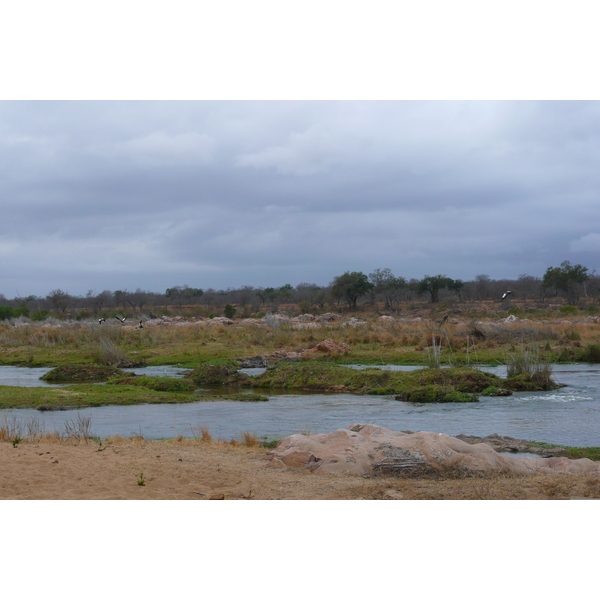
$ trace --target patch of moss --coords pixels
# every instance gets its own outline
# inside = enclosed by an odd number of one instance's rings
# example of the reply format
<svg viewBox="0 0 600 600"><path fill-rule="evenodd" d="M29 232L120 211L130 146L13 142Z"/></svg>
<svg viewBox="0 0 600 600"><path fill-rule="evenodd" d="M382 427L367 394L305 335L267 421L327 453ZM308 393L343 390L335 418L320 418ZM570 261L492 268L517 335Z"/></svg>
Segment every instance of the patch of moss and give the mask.
<svg viewBox="0 0 600 600"><path fill-rule="evenodd" d="M477 395L459 391L451 387L435 385L429 385L414 388L403 392L395 397L396 400L421 403L438 403L461 402L479 402Z"/></svg>
<svg viewBox="0 0 600 600"><path fill-rule="evenodd" d="M65 365L54 368L40 378L45 381L54 382L104 382L115 376L124 376L125 372L117 368L108 366L85 364L79 365Z"/></svg>
<svg viewBox="0 0 600 600"><path fill-rule="evenodd" d="M264 402L269 400L269 397L256 393L240 393L236 394L227 394L223 396L223 399L235 401L246 402Z"/></svg>
<svg viewBox="0 0 600 600"><path fill-rule="evenodd" d="M512 391L494 386L490 386L479 393L482 396L508 396L512 395Z"/></svg>
<svg viewBox="0 0 600 600"><path fill-rule="evenodd" d="M249 376L238 371L238 363L231 361L214 364L202 364L196 367L186 376L198 386L205 385L235 385L249 378Z"/></svg>

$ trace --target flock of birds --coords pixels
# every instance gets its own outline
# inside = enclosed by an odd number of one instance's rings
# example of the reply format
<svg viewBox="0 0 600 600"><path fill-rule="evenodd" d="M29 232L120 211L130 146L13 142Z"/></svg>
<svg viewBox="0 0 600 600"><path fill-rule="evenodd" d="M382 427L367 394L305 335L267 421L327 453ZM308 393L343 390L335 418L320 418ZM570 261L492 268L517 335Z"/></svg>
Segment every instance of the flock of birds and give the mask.
<svg viewBox="0 0 600 600"><path fill-rule="evenodd" d="M119 322L124 323L126 322L127 318L126 316L122 318L116 315L115 316L115 317ZM99 326L106 322L105 318L102 317L98 319ZM143 328L143 322L141 319L136 327L137 328Z"/></svg>

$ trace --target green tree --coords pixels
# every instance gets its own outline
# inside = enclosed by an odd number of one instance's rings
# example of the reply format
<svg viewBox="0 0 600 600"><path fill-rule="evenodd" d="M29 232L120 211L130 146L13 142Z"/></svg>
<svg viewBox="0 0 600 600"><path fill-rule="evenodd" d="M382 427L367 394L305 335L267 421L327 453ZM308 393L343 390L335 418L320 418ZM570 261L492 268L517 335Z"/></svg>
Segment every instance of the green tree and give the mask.
<svg viewBox="0 0 600 600"><path fill-rule="evenodd" d="M343 298L347 301L349 308L356 308L358 298L365 295L374 287L373 283L369 282L367 275L361 272L346 272L342 275L335 277L331 285L331 293L336 298Z"/></svg>
<svg viewBox="0 0 600 600"><path fill-rule="evenodd" d="M584 283L589 279L588 268L579 264L575 265L571 265L569 261L563 261L559 267L549 267L544 275L542 282L542 288L554 288L557 292L562 291L565 295L569 304L575 304L579 298L579 285Z"/></svg>
<svg viewBox="0 0 600 600"><path fill-rule="evenodd" d="M374 284L373 291L376 294L380 294L384 299L386 309L392 309L394 302L402 291L407 287L407 281L402 277L396 277L388 267L384 269L377 269L373 272L369 274L369 280Z"/></svg>
<svg viewBox="0 0 600 600"><path fill-rule="evenodd" d="M431 303L437 303L439 299L439 291L454 284L454 280L449 278L444 275L438 275L434 276L426 276L422 279L418 281L415 287L415 291L419 294L429 293Z"/></svg>
<svg viewBox="0 0 600 600"><path fill-rule="evenodd" d="M272 287L268 287L263 289L262 288L257 291L256 294L260 299L262 303L273 302L277 296L277 291Z"/></svg>
<svg viewBox="0 0 600 600"><path fill-rule="evenodd" d="M461 291L464 286L464 282L462 280L458 279L456 280L449 280L452 282L447 285L448 289L457 293L459 299L462 303Z"/></svg>
<svg viewBox="0 0 600 600"><path fill-rule="evenodd" d="M290 298L292 294L293 289L292 285L288 283L283 286L280 287L277 291L277 297L278 297L283 301L284 301Z"/></svg>

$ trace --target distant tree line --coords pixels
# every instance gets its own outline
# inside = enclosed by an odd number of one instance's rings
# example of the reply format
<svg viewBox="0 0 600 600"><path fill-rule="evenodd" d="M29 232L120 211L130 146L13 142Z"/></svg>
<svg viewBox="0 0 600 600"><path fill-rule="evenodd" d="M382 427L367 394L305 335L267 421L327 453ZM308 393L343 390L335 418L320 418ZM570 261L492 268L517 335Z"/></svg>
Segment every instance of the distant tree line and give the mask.
<svg viewBox="0 0 600 600"><path fill-rule="evenodd" d="M442 274L427 275L420 279L406 279L393 273L389 268L377 269L368 274L357 271L348 271L335 277L327 287L303 281L294 287L289 282L279 287L259 287L245 286L223 290L203 289L186 285L175 285L160 293L139 289L96 292L90 289L84 296L74 296L60 289L53 290L44 297L31 296L8 299L0 293L0 320L22 316L42 320L51 313L60 316L67 315L82 318L112 313L162 313L189 307L222 314L225 306L228 315L248 316L263 310L277 310L281 305L294 304L303 312L341 309L345 307L355 311L361 305L382 306L385 311L393 312L401 302L426 302L430 303L499 300L506 291L510 290L514 299L546 301L560 297L573 306L583 298L596 298L600 296L600 277L586 267L564 261L559 267L549 267L542 278L524 274L513 280L509 279L494 280L485 274L478 274L471 282L454 279Z"/></svg>

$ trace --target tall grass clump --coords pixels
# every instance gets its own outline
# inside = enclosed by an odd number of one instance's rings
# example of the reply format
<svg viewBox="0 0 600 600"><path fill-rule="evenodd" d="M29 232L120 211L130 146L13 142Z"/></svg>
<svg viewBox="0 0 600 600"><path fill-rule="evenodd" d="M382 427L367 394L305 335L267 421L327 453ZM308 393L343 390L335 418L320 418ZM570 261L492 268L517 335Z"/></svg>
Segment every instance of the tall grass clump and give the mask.
<svg viewBox="0 0 600 600"><path fill-rule="evenodd" d="M129 358L114 342L107 338L103 337L98 340L98 344L93 347L92 354L94 361L100 364L119 368L130 367L145 366L145 361L135 361Z"/></svg>
<svg viewBox="0 0 600 600"><path fill-rule="evenodd" d="M577 359L578 361L592 363L600 363L600 344L590 344L585 347Z"/></svg>
<svg viewBox="0 0 600 600"><path fill-rule="evenodd" d="M91 433L91 417L84 417L78 414L77 419L71 420L67 420L64 425L65 429L65 439L73 440L78 442L82 440L86 442L93 437Z"/></svg>
<svg viewBox="0 0 600 600"><path fill-rule="evenodd" d="M507 378L511 383L512 389L550 390L559 387L552 377L553 370L552 365L543 359L540 355L539 347L533 348L526 348L517 353L513 354L508 357L506 362L507 370Z"/></svg>
<svg viewBox="0 0 600 600"><path fill-rule="evenodd" d="M213 438L209 431L209 427L204 425L200 425L193 429L194 433L194 437L205 443L209 443L213 441Z"/></svg>

